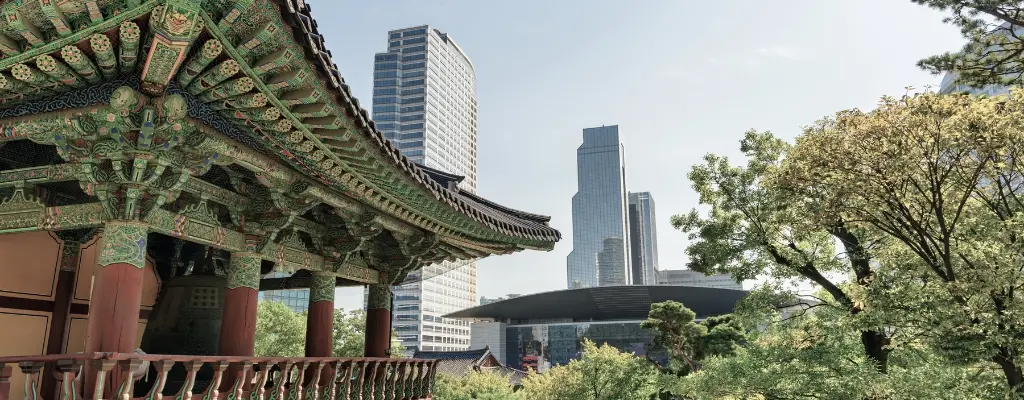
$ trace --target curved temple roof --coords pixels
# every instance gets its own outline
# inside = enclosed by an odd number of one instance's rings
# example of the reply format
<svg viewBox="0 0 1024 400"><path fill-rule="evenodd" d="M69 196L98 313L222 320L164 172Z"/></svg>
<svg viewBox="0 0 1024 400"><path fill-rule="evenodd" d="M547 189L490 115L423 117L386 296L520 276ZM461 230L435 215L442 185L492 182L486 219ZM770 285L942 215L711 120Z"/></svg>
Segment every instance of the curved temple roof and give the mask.
<svg viewBox="0 0 1024 400"><path fill-rule="evenodd" d="M291 17L289 22L294 30L306 40L307 56L319 63L318 71L331 77L330 82L336 82L339 93L350 109L358 116L358 120L365 133L373 138L392 158L396 163L420 183L439 196L450 200L456 208L480 221L517 235L552 242L560 240L560 232L546 225L550 217L531 214L504 207L467 192L463 192L453 185L445 185L442 179L435 179L435 176L443 175L456 176L414 163L404 156L400 152L375 126L367 111L359 106L359 101L352 96L350 87L345 83L331 57L331 53L324 44L324 39L317 29L317 23L311 13L311 7L302 0L276 0L280 3L284 3Z"/></svg>
<svg viewBox="0 0 1024 400"><path fill-rule="evenodd" d="M46 175L40 182L80 181L94 203L66 204L60 215L82 216L76 220L37 223L36 214L48 215L57 204L31 205L30 215L0 228L8 230L57 225L63 230L95 226L105 219L142 219L160 233L190 238L173 219L188 210L197 220L205 217L208 226L193 229L210 237L201 240L232 251L246 246L244 238L255 230L269 239L300 251L290 253L264 245L264 257L293 260L299 268L347 259L340 253L366 252L360 241L385 229L394 237L381 239L380 259L393 259L387 248L401 245L403 255L425 261L464 259L528 249L551 250L561 234L549 226L549 218L502 206L457 188L460 177L414 164L382 135L342 78L308 5L302 0L117 0L39 1L9 0L0 3L0 144L27 138L37 144L55 147L66 164L52 171L35 164L29 173ZM0 177L0 186L26 185L25 171ZM139 169L126 176L121 164L134 158ZM224 168L214 184L208 176L215 165ZM112 138L122 144L112 150L107 142ZM328 246L309 237L334 240ZM325 209L342 217L325 217ZM350 235L339 239L338 228ZM192 208L170 204L178 200Z"/></svg>

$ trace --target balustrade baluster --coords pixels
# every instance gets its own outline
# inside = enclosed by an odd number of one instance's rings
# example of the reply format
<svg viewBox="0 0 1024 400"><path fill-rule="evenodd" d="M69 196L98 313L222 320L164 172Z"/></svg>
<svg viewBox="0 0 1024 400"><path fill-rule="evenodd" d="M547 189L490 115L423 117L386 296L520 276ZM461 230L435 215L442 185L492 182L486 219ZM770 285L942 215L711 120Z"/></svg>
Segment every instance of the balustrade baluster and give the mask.
<svg viewBox="0 0 1024 400"><path fill-rule="evenodd" d="M369 400L376 400L377 382L377 374L379 366L379 362L376 360L370 361L372 365L369 376L370 377Z"/></svg>
<svg viewBox="0 0 1024 400"><path fill-rule="evenodd" d="M405 361L398 362L398 382L397 386L398 392L396 398L401 399L406 399L409 395L409 362Z"/></svg>
<svg viewBox="0 0 1024 400"><path fill-rule="evenodd" d="M166 384L168 375L169 372L175 363L173 361L159 360L151 363L156 372L156 380L150 390L144 398L144 400L162 400L163 396L162 392Z"/></svg>
<svg viewBox="0 0 1024 400"><path fill-rule="evenodd" d="M24 387L25 400L38 400L39 396L38 389L39 375L46 363L39 361L25 361L19 362L19 366L22 372L25 376Z"/></svg>
<svg viewBox="0 0 1024 400"><path fill-rule="evenodd" d="M256 378L256 383L253 389L248 395L248 400L264 400L266 389L265 387L271 370L272 362L268 361L262 361L258 364L259 372Z"/></svg>
<svg viewBox="0 0 1024 400"><path fill-rule="evenodd" d="M400 399L404 398L404 382L406 370L406 365L404 361L398 361L396 364L394 378L395 376L395 380L392 389L391 399Z"/></svg>
<svg viewBox="0 0 1024 400"><path fill-rule="evenodd" d="M304 395L307 400L318 400L319 384L324 363L323 361L317 361L303 372L308 375L312 371L313 375L303 380L306 386Z"/></svg>
<svg viewBox="0 0 1024 400"><path fill-rule="evenodd" d="M10 378L13 372L13 366L1 363L0 364L0 400L8 400L10 391Z"/></svg>
<svg viewBox="0 0 1024 400"><path fill-rule="evenodd" d="M120 384L116 393L115 400L132 400L135 380L135 372L143 363L143 361L139 359L118 360L117 362L119 367L117 371L121 374Z"/></svg>
<svg viewBox="0 0 1024 400"><path fill-rule="evenodd" d="M235 372L234 381L228 394L227 400L240 400L243 396L243 392L247 390L250 382L246 382L253 364L251 361L241 361L243 362L231 364L231 370Z"/></svg>
<svg viewBox="0 0 1024 400"><path fill-rule="evenodd" d="M437 367L439 362L440 361L436 359L428 362L429 368L429 375L426 381L427 387L426 394L425 392L424 396L431 399L435 380L438 368Z"/></svg>
<svg viewBox="0 0 1024 400"><path fill-rule="evenodd" d="M60 390L60 400L80 400L79 393L76 381L79 377L80 372L84 363L77 360L59 360L57 363L57 371L61 374L62 378Z"/></svg>
<svg viewBox="0 0 1024 400"><path fill-rule="evenodd" d="M410 398L415 399L421 398L421 381L423 377L424 373L423 366L423 362L417 361L413 363L414 375L410 387L411 391Z"/></svg>
<svg viewBox="0 0 1024 400"><path fill-rule="evenodd" d="M331 370L324 374L328 377L328 381L324 387L324 388L317 400L334 400L338 381L340 377L341 369L341 361L330 361L327 366Z"/></svg>
<svg viewBox="0 0 1024 400"><path fill-rule="evenodd" d="M289 361L283 361L278 364L279 368L279 373L278 380L273 389L272 400L283 400L285 397L289 375L293 365L293 362Z"/></svg>
<svg viewBox="0 0 1024 400"><path fill-rule="evenodd" d="M105 387L106 387L109 376L117 362L115 360L103 359L99 359L97 360L92 360L90 364L91 370L95 372L93 386L92 400L100 400L104 398ZM90 374L85 378L91 378Z"/></svg>
<svg viewBox="0 0 1024 400"><path fill-rule="evenodd" d="M310 361L304 361L296 364L297 375L288 392L287 400L302 400L303 396L303 382L305 377L306 371L310 365Z"/></svg>
<svg viewBox="0 0 1024 400"><path fill-rule="evenodd" d="M365 392L365 381L368 373L367 372L369 368L369 361L364 360L359 362L359 369L357 385L358 387L357 392L359 400L363 400Z"/></svg>
<svg viewBox="0 0 1024 400"><path fill-rule="evenodd" d="M345 384L344 389L344 396L340 398L346 400L351 399L351 394L353 375L356 368L356 363L352 361L347 361L343 363L345 367L344 380Z"/></svg>
<svg viewBox="0 0 1024 400"><path fill-rule="evenodd" d="M186 378L180 390L174 397L175 400L191 400L193 395L192 391L195 385L197 374L204 364L204 362L196 360L183 362L183 365L186 370Z"/></svg>
<svg viewBox="0 0 1024 400"><path fill-rule="evenodd" d="M203 393L202 400L217 400L219 397L219 387L222 382L225 371L231 362L226 361L218 361L210 363L213 368L214 375L212 380Z"/></svg>

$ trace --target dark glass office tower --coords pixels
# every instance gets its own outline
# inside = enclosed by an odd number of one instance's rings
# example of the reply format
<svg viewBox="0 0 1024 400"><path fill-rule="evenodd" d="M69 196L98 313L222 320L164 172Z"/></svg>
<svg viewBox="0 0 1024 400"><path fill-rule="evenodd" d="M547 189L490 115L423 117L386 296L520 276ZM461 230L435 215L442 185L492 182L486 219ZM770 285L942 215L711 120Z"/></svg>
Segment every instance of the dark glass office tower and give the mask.
<svg viewBox="0 0 1024 400"><path fill-rule="evenodd" d="M578 191L572 198L573 226L573 250L567 258L567 281L569 288L573 288L630 284L632 272L630 266L630 239L628 225L624 149L619 139L618 126L606 126L583 129L583 143L577 150Z"/></svg>

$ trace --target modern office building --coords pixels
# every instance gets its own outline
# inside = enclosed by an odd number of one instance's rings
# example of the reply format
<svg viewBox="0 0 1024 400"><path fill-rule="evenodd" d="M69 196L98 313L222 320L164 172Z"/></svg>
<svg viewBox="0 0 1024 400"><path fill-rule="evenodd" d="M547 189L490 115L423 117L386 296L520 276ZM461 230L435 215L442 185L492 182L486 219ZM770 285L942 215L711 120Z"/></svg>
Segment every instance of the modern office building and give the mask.
<svg viewBox="0 0 1024 400"><path fill-rule="evenodd" d="M375 54L372 116L379 130L410 160L433 170L427 172L452 181L459 190L475 194L477 185L477 110L474 67L468 56L449 35L429 26L418 26L388 32L388 51ZM469 348L469 330L464 321L445 319L441 315L476 304L476 262L432 264L410 277L409 284L394 287L395 302L393 312L394 326L403 344L409 351L454 351Z"/></svg>
<svg viewBox="0 0 1024 400"><path fill-rule="evenodd" d="M980 88L973 87L957 82L957 73L948 73L944 75L940 85L939 92L940 94L963 93L967 93L975 95L983 95L992 96L1010 94L1010 87L1002 85L990 85Z"/></svg>
<svg viewBox="0 0 1024 400"><path fill-rule="evenodd" d="M573 248L567 259L567 284L569 288L576 288L630 284L632 273L630 265L630 239L628 225L624 148L620 142L618 125L583 129L583 143L577 150L578 192L572 197Z"/></svg>
<svg viewBox="0 0 1024 400"><path fill-rule="evenodd" d="M640 327L641 322L646 319L652 304L671 300L682 303L696 313L698 321L709 317L732 313L736 303L746 295L747 291L701 287L681 288L665 286L638 286L633 285L563 290L523 296L459 311L447 316L472 320L471 350L487 348L508 367L520 370L530 368L543 372L554 366L566 364L580 355L581 341L585 338L600 344L606 343L624 351L630 351L639 356L649 355L652 359L666 361L667 355L662 351L653 351L652 344L654 333Z"/></svg>
<svg viewBox="0 0 1024 400"><path fill-rule="evenodd" d="M712 275L705 275L699 272L690 270L660 270L657 279L659 285L682 286L690 286L729 289L741 290L743 288L741 283L736 282L731 276L722 274Z"/></svg>
<svg viewBox="0 0 1024 400"><path fill-rule="evenodd" d="M633 285L657 285L658 263L658 256L657 237L654 199L649 192L629 192L628 209L630 236L630 244Z"/></svg>
<svg viewBox="0 0 1024 400"><path fill-rule="evenodd" d="M309 298L310 294L308 289L290 289L286 290L272 290L259 292L258 297L259 301L275 301L283 303L295 312L301 313L307 311L309 306ZM265 276L265 278L286 278L291 276L291 273L279 272L273 272Z"/></svg>

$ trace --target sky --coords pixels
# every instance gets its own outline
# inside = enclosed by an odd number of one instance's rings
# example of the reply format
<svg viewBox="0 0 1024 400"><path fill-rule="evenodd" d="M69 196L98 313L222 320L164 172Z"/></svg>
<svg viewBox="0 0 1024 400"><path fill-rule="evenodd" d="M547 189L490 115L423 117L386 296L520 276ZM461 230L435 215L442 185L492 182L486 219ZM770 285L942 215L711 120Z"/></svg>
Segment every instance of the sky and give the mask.
<svg viewBox="0 0 1024 400"><path fill-rule="evenodd" d="M707 152L737 157L739 140L748 129L767 130L790 140L806 125L845 108L871 109L882 95L903 95L908 88L937 88L940 79L916 68L917 59L958 48L964 43L956 28L942 23L942 14L904 0L800 0L772 1L722 0L707 2L672 0L613 1L601 0L520 0L512 2L458 0L400 1L308 0L335 63L365 109L371 106L373 54L386 50L388 30L427 24L449 34L471 58L476 70L476 92L479 111L478 194L503 205L552 217L551 223L564 237L551 252L528 251L485 259L478 262L477 296L496 297L511 293L525 294L566 289L566 258L572 247L571 197L577 189L575 149L582 143L582 128L618 124L625 151L628 191L651 191L656 206L660 268L685 269L687 236L669 226L669 217L697 207L697 197L685 175ZM348 309L361 308L362 288L340 288L336 306Z"/></svg>

